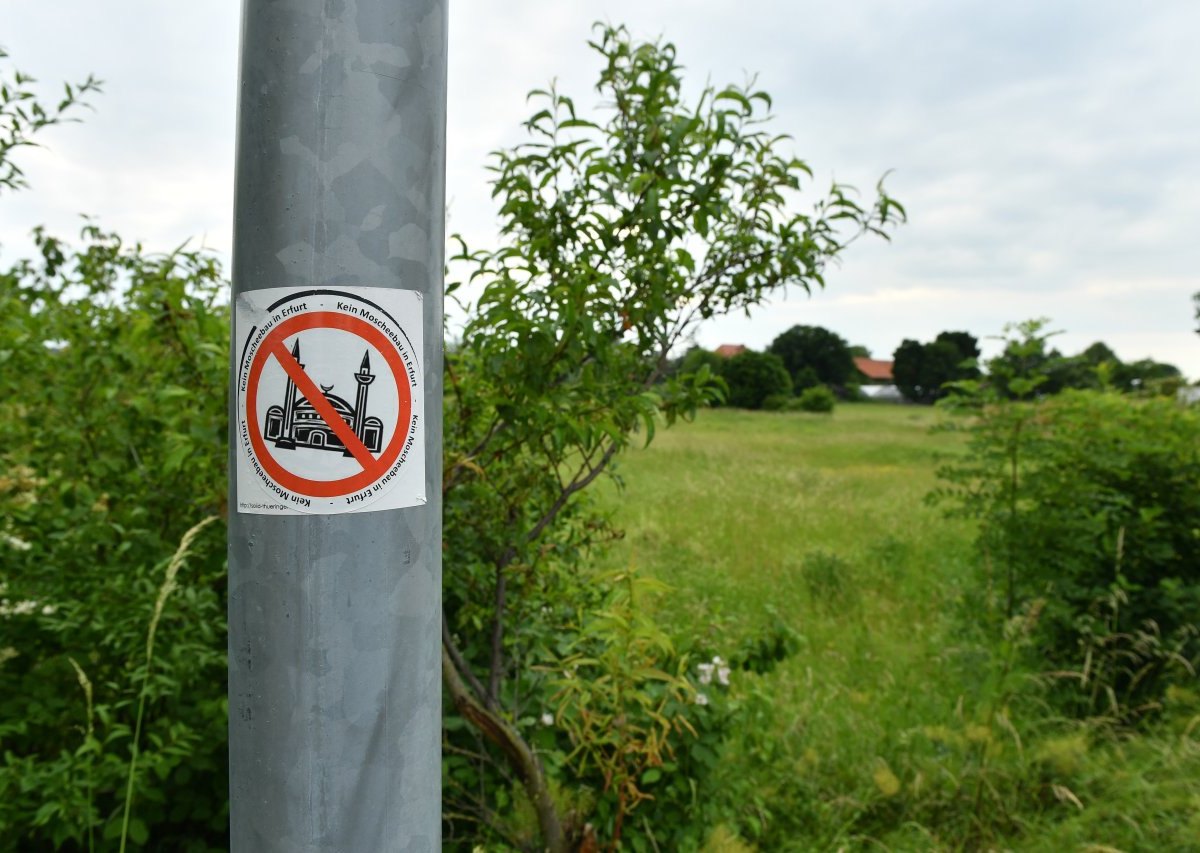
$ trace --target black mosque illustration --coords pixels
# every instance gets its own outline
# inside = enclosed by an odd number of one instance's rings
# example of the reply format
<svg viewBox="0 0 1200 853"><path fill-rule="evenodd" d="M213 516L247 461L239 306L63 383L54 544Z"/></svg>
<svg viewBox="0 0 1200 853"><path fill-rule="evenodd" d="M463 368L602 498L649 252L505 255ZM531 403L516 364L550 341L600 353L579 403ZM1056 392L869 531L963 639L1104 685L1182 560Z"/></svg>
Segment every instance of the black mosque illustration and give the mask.
<svg viewBox="0 0 1200 853"><path fill-rule="evenodd" d="M307 448L340 452L347 456L353 456L342 441L306 397L300 393L289 376L286 383L283 405L272 405L267 409L264 427L265 437L281 449ZM322 394L334 410L372 453L378 453L381 447L383 425L379 418L366 415L369 387L376 377L371 372L368 350L364 355L359 370L352 374L357 384L356 398L353 407L341 397L331 393L334 386L321 386ZM290 352L301 368L299 343L298 339Z"/></svg>

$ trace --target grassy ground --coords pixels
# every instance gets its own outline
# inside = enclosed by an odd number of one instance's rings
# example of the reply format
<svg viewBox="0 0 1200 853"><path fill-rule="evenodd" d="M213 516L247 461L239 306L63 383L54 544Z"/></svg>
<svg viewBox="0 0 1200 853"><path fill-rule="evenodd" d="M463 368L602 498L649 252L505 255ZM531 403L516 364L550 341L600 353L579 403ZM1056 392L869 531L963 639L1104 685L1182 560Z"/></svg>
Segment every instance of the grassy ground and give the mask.
<svg viewBox="0 0 1200 853"><path fill-rule="evenodd" d="M854 623L870 632L893 622L923 622L922 612L938 611L953 587L969 548L969 529L947 523L922 500L934 485L938 457L956 449L951 435L930 436L934 415L928 408L844 406L831 416L761 413L727 410L704 412L698 422L660 433L651 449L630 455L619 470L627 486L623 495L614 496L618 522L629 534L619 554L679 589L678 602L661 615L667 624L679 628L726 621L719 634L736 640L740 633L757 631L770 609L793 614L822 640L845 632L848 601L813 608L815 587L828 582L853 599ZM846 564L817 578L830 555Z"/></svg>
<svg viewBox="0 0 1200 853"><path fill-rule="evenodd" d="M929 432L936 415L928 409L850 404L827 416L719 411L704 412L697 422L660 433L651 449L626 456L620 470L627 488L607 494L616 522L628 533L610 557L667 582L673 590L658 602L658 618L684 646L729 658L782 629L790 639L792 653L768 673L736 672L730 696L768 709L729 742L723 762L736 817L718 831L713 849L738 849L735 836L754 839L762 849L819 850L855 849L1200 850L1200 752L1186 714L1151 737L1121 738L1055 717L1039 701L1035 683L1018 663L1019 629L1006 644L998 625L987 617L987 579L974 565L971 528L924 504L940 457L962 451L953 434Z"/></svg>

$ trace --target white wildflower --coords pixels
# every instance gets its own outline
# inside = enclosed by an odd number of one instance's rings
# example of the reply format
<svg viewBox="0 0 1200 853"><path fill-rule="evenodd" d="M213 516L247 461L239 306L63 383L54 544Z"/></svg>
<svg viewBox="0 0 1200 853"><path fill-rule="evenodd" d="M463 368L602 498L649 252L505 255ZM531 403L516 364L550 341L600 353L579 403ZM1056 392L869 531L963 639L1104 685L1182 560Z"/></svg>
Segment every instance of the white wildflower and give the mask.
<svg viewBox="0 0 1200 853"><path fill-rule="evenodd" d="M552 714L548 712L544 712L540 717L540 723L544 726L551 726L554 722L554 718Z"/></svg>
<svg viewBox="0 0 1200 853"><path fill-rule="evenodd" d="M716 674L718 683L722 686L728 687L730 683L731 668L725 664L717 667Z"/></svg>
<svg viewBox="0 0 1200 853"><path fill-rule="evenodd" d="M8 532L0 533L5 544L17 551L27 551L31 549L32 544Z"/></svg>
<svg viewBox="0 0 1200 853"><path fill-rule="evenodd" d="M706 663L697 664L697 668L699 671L699 681L703 686L711 683L715 669L714 664Z"/></svg>
<svg viewBox="0 0 1200 853"><path fill-rule="evenodd" d="M41 611L42 615L50 616L56 612L57 608L56 606L49 604L42 606Z"/></svg>
<svg viewBox="0 0 1200 853"><path fill-rule="evenodd" d="M709 704L709 700L706 694L698 692L695 697L695 704L702 706L705 706Z"/></svg>

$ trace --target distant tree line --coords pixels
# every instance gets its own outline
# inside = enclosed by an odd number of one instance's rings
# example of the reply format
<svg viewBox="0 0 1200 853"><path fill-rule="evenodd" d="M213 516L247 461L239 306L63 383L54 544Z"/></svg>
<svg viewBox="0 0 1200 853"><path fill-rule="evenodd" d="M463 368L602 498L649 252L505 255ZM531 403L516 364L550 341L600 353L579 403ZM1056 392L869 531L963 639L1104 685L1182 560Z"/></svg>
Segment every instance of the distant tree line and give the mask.
<svg viewBox="0 0 1200 853"><path fill-rule="evenodd" d="M943 331L928 343L906 338L893 353L892 376L897 390L909 403L932 404L971 385L985 384L1001 397L1018 400L1031 394L1055 394L1070 388L1172 394L1185 381L1176 366L1150 359L1123 362L1107 344L1097 341L1075 355L1065 355L1048 343L1055 333L1047 331L1048 321L1038 319L1009 326L1001 354L982 362L978 338L965 331ZM746 349L729 357L695 346L674 362L674 371L683 374L696 373L702 366L726 384L725 405L749 409L798 409L830 411L836 399L851 400L861 398L860 385L869 380L857 369L854 358L871 356L865 347L853 345L834 332L818 326L796 325L781 334L762 352ZM1195 294L1197 321L1200 325L1200 294Z"/></svg>
<svg viewBox="0 0 1200 853"><path fill-rule="evenodd" d="M856 399L861 378L854 364L854 356L866 352L865 348L852 346L837 334L818 326L796 325L778 336L764 352L746 349L728 358L695 345L676 362L676 370L683 374L693 373L703 367L723 380L726 387L725 403L730 406L749 409L795 409L817 412L831 412L837 399Z"/></svg>
<svg viewBox="0 0 1200 853"><path fill-rule="evenodd" d="M1173 365L1147 358L1125 363L1104 342L1095 342L1077 354L1069 356L1050 346L1050 338L1059 333L1048 330L1048 319L1034 319L1005 327L1005 345L1000 354L986 362L987 373L982 379L997 395L1009 399L1053 395L1068 389L1089 390L1114 390L1126 393L1144 393L1173 395L1184 382L1181 371Z"/></svg>

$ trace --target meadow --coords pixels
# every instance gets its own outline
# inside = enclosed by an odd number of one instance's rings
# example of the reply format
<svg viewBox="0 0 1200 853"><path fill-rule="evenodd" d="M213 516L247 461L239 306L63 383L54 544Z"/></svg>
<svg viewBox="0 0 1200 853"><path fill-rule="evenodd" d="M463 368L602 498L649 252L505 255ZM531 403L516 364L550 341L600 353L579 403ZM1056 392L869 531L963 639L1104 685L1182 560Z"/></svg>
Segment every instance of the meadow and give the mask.
<svg viewBox="0 0 1200 853"><path fill-rule="evenodd" d="M608 556L615 566L629 565L669 586L654 602L655 617L695 660L735 661L728 688L710 680L700 687L712 710L738 721L720 753L713 796L725 799L724 822L711 828L708 850L1200 850L1200 748L1196 693L1173 688L1163 716L1137 733L1061 716L1043 697L1051 676L1041 671L1021 620L998 619L987 570L976 555L972 522L952 519L926 501L941 462L963 450L955 433L930 431L940 416L932 408L843 404L830 416L718 410L703 411L695 422L660 432L650 448L626 454L618 471L625 486L602 496L625 535ZM765 645L783 647L772 667L740 665Z"/></svg>

